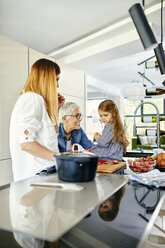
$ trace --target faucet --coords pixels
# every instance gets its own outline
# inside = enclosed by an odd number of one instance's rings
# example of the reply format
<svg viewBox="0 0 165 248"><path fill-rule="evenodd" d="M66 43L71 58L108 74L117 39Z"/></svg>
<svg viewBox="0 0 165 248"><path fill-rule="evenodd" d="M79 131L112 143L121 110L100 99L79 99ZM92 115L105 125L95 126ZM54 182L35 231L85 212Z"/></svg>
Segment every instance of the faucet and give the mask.
<svg viewBox="0 0 165 248"><path fill-rule="evenodd" d="M140 104L139 104L135 110L134 113L134 122L133 131L133 135L135 136L137 135L136 128L135 119L137 111L139 108L140 107L145 104L149 104L154 106L156 110L157 114L157 148L160 148L160 126L159 115L159 111L157 107L154 103L148 102L144 102Z"/></svg>

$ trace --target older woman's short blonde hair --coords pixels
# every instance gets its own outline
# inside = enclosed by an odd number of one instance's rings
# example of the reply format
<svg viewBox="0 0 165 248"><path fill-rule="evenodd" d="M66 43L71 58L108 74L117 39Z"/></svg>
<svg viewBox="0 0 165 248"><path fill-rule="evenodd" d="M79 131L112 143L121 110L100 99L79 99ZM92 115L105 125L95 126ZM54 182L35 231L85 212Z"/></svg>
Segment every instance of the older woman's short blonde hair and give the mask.
<svg viewBox="0 0 165 248"><path fill-rule="evenodd" d="M63 105L60 109L59 112L59 123L63 123L62 117L63 118L64 116L71 115L73 113L76 108L80 109L79 105L77 103L73 102L68 102L64 104Z"/></svg>

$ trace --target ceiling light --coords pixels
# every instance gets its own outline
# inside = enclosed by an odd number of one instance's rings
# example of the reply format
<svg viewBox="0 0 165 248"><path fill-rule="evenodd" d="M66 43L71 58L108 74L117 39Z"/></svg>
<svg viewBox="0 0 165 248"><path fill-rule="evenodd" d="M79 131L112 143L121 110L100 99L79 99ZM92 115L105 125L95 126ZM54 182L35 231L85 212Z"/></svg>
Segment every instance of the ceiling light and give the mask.
<svg viewBox="0 0 165 248"><path fill-rule="evenodd" d="M138 3L136 4L134 4L129 10L129 12L136 28L143 45L145 50L154 48L157 46L157 42L151 28L149 24L142 8L140 4Z"/></svg>
<svg viewBox="0 0 165 248"><path fill-rule="evenodd" d="M157 59L159 67L161 74L165 74L165 55L162 44L160 44L162 43L158 44L158 46L154 49L155 55Z"/></svg>

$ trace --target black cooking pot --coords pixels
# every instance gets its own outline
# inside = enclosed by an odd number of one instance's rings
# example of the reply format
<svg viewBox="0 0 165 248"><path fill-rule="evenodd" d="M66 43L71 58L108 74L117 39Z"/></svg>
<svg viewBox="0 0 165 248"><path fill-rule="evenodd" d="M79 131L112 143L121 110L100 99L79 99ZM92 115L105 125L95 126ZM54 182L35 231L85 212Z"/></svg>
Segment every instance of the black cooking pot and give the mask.
<svg viewBox="0 0 165 248"><path fill-rule="evenodd" d="M98 162L98 156L92 153L86 152L80 152L76 153L72 152L65 152L63 153L55 154L54 156L57 162L57 170L59 179L64 181L73 182L83 182L92 181L96 175L96 171Z"/></svg>

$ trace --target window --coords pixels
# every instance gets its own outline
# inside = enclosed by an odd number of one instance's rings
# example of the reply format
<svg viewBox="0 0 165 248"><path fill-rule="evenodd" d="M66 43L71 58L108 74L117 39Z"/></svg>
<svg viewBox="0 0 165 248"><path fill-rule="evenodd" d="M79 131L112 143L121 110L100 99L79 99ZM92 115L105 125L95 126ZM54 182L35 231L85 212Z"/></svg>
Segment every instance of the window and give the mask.
<svg viewBox="0 0 165 248"><path fill-rule="evenodd" d="M164 99L162 98L150 98L148 99L144 99L143 103L144 102L150 102L156 105L159 111L159 114L164 116L165 113L164 110L165 112L164 107ZM155 114L156 112L155 108L151 105L147 104L145 105L143 105L143 114L153 114L151 113Z"/></svg>
<svg viewBox="0 0 165 248"><path fill-rule="evenodd" d="M95 132L103 133L102 132L103 128L103 124L101 124L99 117L98 111L98 107L101 102L106 99L100 99L98 100L87 100L87 106L86 110L87 114L86 125L86 133L89 139L93 140L93 136Z"/></svg>

